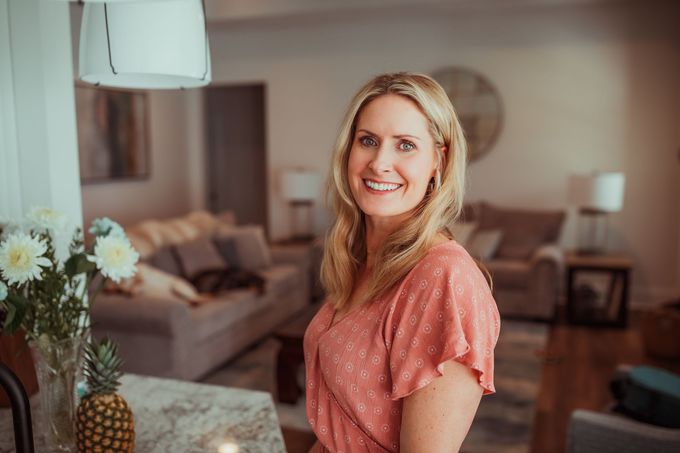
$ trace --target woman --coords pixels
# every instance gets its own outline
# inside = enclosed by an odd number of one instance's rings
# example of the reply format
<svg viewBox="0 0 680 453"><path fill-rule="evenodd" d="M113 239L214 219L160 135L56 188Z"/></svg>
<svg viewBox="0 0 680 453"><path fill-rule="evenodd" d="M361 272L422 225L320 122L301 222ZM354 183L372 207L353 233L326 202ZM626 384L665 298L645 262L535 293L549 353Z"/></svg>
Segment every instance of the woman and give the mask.
<svg viewBox="0 0 680 453"><path fill-rule="evenodd" d="M400 73L378 76L366 84L355 96L346 115L335 146L328 185L337 217L326 239L321 275L328 298L306 330L304 341L306 372L307 417L318 439L312 451L349 452L457 452L468 431L483 393L493 393L493 351L500 329L499 314L484 276L468 253L452 239L446 227L460 212L463 198L466 152L463 134L454 111L443 89L432 78L417 74Z"/></svg>

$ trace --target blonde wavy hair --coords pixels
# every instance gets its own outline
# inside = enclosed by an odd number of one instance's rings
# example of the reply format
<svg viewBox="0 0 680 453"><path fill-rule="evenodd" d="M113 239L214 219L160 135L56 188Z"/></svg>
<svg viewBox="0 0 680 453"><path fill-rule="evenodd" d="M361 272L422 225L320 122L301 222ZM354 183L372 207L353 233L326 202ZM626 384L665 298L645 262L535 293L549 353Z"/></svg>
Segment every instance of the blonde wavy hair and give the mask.
<svg viewBox="0 0 680 453"><path fill-rule="evenodd" d="M321 270L321 282L336 311L348 305L362 265L367 260L365 219L351 192L348 177L348 158L355 136L357 120L364 107L377 97L389 94L401 95L414 102L428 120L437 155L438 169L423 200L414 208L409 219L386 237L375 253L375 264L369 277L366 292L359 296L358 304L374 300L395 285L419 262L434 244L437 234L441 232L452 238L447 226L457 218L462 208L464 195L467 148L462 129L453 107L442 87L427 75L401 72L377 76L364 85L353 98L342 122L335 145L327 181L327 199L337 217L327 234Z"/></svg>

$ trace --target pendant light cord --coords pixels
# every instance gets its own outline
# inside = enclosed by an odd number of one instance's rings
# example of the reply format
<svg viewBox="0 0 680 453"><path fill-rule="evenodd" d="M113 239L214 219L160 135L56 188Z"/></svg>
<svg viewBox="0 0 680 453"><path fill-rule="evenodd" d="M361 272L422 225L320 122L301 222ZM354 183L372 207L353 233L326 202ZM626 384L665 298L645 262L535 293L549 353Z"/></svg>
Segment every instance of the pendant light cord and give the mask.
<svg viewBox="0 0 680 453"><path fill-rule="evenodd" d="M207 76L208 72L209 51L208 46L208 33L207 18L207 14L205 6L205 0L202 0L203 12L204 17L205 39L204 43L205 55L205 70L201 80L205 80Z"/></svg>
<svg viewBox="0 0 680 453"><path fill-rule="evenodd" d="M104 3L104 8L105 24L106 30L107 44L109 63L110 66L113 74L116 75L119 73L116 71L112 61L112 57L110 40L109 31L108 18L108 14L107 3Z"/></svg>

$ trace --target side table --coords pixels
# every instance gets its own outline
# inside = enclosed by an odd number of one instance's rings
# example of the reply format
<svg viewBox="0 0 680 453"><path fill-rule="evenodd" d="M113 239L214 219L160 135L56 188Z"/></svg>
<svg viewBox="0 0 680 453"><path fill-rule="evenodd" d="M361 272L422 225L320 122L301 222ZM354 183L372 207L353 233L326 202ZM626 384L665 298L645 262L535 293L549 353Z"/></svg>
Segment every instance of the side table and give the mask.
<svg viewBox="0 0 680 453"><path fill-rule="evenodd" d="M295 404L302 392L297 381L297 375L299 367L303 364L304 360L303 343L303 338L307 327L322 305L320 302L309 306L299 312L290 320L280 328L274 332L274 336L282 343L277 358L277 369L276 376L278 401L286 403Z"/></svg>
<svg viewBox="0 0 680 453"><path fill-rule="evenodd" d="M321 300L324 296L324 292L320 282L320 274L321 262L323 255L323 238L313 238L308 240L302 240L290 239L277 241L271 244L270 249L272 253L285 260L298 263L304 263L309 273L310 291L310 295L311 301L316 302Z"/></svg>
<svg viewBox="0 0 680 453"><path fill-rule="evenodd" d="M572 324L603 326L626 327L628 318L629 290L630 274L633 264L632 259L623 254L584 255L571 252L564 255L567 274L567 319Z"/></svg>

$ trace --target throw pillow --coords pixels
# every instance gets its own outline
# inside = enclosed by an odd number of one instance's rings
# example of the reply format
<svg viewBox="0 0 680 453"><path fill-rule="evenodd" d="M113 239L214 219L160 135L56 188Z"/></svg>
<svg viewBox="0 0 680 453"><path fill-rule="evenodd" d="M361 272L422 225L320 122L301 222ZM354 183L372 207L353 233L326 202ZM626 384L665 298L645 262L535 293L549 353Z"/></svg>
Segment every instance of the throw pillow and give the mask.
<svg viewBox="0 0 680 453"><path fill-rule="evenodd" d="M218 222L214 215L209 212L200 210L192 212L183 218L193 225L199 230L202 235L212 235L215 228Z"/></svg>
<svg viewBox="0 0 680 453"><path fill-rule="evenodd" d="M482 261L486 261L492 258L495 254L501 242L503 234L501 230L496 229L494 230L480 230L476 232L470 241L467 249L471 256Z"/></svg>
<svg viewBox="0 0 680 453"><path fill-rule="evenodd" d="M221 228L216 237L219 240L226 239L232 239L234 242L240 268L253 271L271 266L272 262L270 251L265 238L263 227L259 225L247 225L245 226L236 226L228 228Z"/></svg>
<svg viewBox="0 0 680 453"><path fill-rule="evenodd" d="M174 245L173 250L177 257L182 270L182 277L190 280L195 276L202 272L209 270L224 269L228 267L226 262L222 258L212 241L207 236L190 242Z"/></svg>
<svg viewBox="0 0 680 453"><path fill-rule="evenodd" d="M236 247L236 243L233 237L229 237L228 235L222 235L220 236L216 236L213 240L218 251L229 267L242 268Z"/></svg>
<svg viewBox="0 0 680 453"><path fill-rule="evenodd" d="M185 219L181 218L176 218L165 222L166 230L164 231L166 243L175 244L195 240L201 235L199 229Z"/></svg>
<svg viewBox="0 0 680 453"><path fill-rule="evenodd" d="M481 203L479 211L479 229L499 229L503 231L503 238L497 252L498 258L519 259L527 259L533 254L535 250L543 244L557 242L565 215L564 211L536 210L527 210L496 207L487 203Z"/></svg>
<svg viewBox="0 0 680 453"><path fill-rule="evenodd" d="M177 276L183 276L183 271L181 265L176 256L174 251L170 245L165 247L162 247L147 260L148 264L152 265L152 266L169 274Z"/></svg>
<svg viewBox="0 0 680 453"><path fill-rule="evenodd" d="M143 234L155 247L161 247L164 242L163 236L161 232L162 228L161 222L154 220L148 220L143 222L136 226L136 230Z"/></svg>
<svg viewBox="0 0 680 453"><path fill-rule="evenodd" d="M461 246L466 247L474 233L477 227L477 222L455 222L449 226L449 229L453 235L453 237Z"/></svg>
<svg viewBox="0 0 680 453"><path fill-rule="evenodd" d="M146 237L143 233L141 233L134 229L126 229L126 235L132 246L139 254L141 259L145 259L149 257L154 253L156 249L153 243L149 240Z"/></svg>

